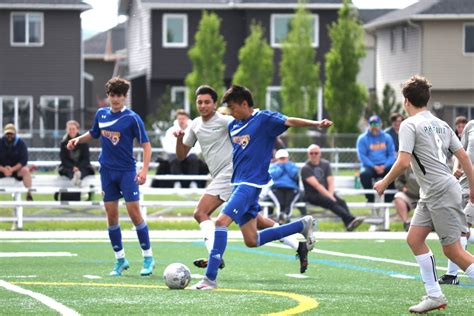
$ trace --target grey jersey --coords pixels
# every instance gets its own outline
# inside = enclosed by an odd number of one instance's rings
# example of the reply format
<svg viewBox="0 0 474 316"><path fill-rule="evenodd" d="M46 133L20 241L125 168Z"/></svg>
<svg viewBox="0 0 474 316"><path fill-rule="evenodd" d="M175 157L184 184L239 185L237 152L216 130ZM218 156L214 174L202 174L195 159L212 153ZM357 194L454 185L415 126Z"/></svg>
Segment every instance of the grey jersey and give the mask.
<svg viewBox="0 0 474 316"><path fill-rule="evenodd" d="M234 119L230 116L226 116L216 112L213 117L207 121L203 121L201 116L194 119L186 131L182 142L189 147L193 147L197 141L199 142L205 162L208 166L210 173L213 178L222 171L229 172L232 174L232 150L233 150L228 131L228 122Z"/></svg>
<svg viewBox="0 0 474 316"><path fill-rule="evenodd" d="M437 118L428 111L423 111L407 119L402 122L399 134L400 146L398 151L407 152L412 154L411 165L414 172L420 185L420 197L423 199L432 199L446 191L449 186L458 185L456 180L447 164L446 156L448 152L454 153L463 147L453 131L447 123Z"/></svg>
<svg viewBox="0 0 474 316"><path fill-rule="evenodd" d="M474 163L474 120L470 120L466 125L463 131L461 138L461 142L463 147L466 151L470 159L471 163ZM469 193L469 183L467 178L465 174L463 172L463 174L459 180L464 193Z"/></svg>

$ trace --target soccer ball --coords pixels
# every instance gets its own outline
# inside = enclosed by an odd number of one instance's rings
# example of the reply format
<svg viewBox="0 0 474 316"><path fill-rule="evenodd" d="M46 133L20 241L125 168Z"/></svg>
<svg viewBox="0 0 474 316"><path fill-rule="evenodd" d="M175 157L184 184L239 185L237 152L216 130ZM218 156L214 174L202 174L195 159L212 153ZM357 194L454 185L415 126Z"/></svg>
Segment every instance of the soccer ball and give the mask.
<svg viewBox="0 0 474 316"><path fill-rule="evenodd" d="M164 271L163 276L166 285L171 289L183 289L190 283L191 277L191 273L188 267L181 263L173 263L168 265Z"/></svg>

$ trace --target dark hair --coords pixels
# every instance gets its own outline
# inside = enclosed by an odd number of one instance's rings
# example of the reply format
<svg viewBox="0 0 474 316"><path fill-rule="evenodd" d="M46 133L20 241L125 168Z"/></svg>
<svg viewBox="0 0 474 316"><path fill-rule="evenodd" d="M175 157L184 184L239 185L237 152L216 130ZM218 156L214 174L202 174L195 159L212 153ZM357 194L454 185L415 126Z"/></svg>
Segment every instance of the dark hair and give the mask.
<svg viewBox="0 0 474 316"><path fill-rule="evenodd" d="M398 118L401 118L403 120L405 119L403 115L401 113L395 112L390 115L390 121L391 123L395 122Z"/></svg>
<svg viewBox="0 0 474 316"><path fill-rule="evenodd" d="M178 109L175 114L175 116L176 118L181 115L184 115L189 118L189 114L183 109Z"/></svg>
<svg viewBox="0 0 474 316"><path fill-rule="evenodd" d="M464 116L457 116L455 119L455 125L458 125L456 124L462 123L467 124L468 121L466 117Z"/></svg>
<svg viewBox="0 0 474 316"><path fill-rule="evenodd" d="M112 93L116 95L121 95L126 96L130 87L130 85L129 81L119 77L113 77L106 83L105 87L105 91L107 95L111 94Z"/></svg>
<svg viewBox="0 0 474 316"><path fill-rule="evenodd" d="M196 97L200 95L202 95L209 94L212 98L215 104L217 101L218 97L217 93L211 86L207 85L202 85L197 88L195 93L196 95Z"/></svg>
<svg viewBox="0 0 474 316"><path fill-rule="evenodd" d="M246 100L250 108L254 106L252 94L251 94L250 90L245 87L237 85L232 85L225 93L222 99L222 103L228 103L232 101L236 102L241 105Z"/></svg>
<svg viewBox="0 0 474 316"><path fill-rule="evenodd" d="M419 75L415 75L403 83L402 89L402 93L404 97L409 100L411 104L417 108L421 108L427 106L428 102L430 98L430 89L432 85L427 79Z"/></svg>

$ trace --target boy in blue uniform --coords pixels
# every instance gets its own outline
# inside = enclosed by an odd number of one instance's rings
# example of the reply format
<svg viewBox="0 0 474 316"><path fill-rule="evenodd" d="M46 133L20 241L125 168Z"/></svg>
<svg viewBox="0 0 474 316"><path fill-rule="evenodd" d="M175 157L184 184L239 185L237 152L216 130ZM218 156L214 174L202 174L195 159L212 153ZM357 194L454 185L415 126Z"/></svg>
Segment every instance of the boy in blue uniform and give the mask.
<svg viewBox="0 0 474 316"><path fill-rule="evenodd" d="M231 196L216 220L214 245L209 257L208 264L205 277L193 287L193 289L208 290L217 288L217 272L227 244L227 227L234 221L238 224L243 235L245 244L249 247L257 247L272 241L297 233L303 234L307 241L308 251L314 247L313 226L315 222L311 216L306 216L298 221L277 227L268 228L259 232L257 230L256 217L260 209L258 199L261 189L268 184L271 180L268 170L276 137L285 131L289 126L300 126L327 127L333 124L330 120L317 121L295 118L289 118L277 112L266 111L253 111L253 99L249 90L245 87L234 85L225 93L222 102L226 104L235 120L229 123L229 132L233 148L233 167L232 184L234 188Z"/></svg>
<svg viewBox="0 0 474 316"><path fill-rule="evenodd" d="M136 229L144 259L143 267L140 273L143 276L151 275L155 264L149 238L148 227L140 212L139 199L139 185L145 184L151 155L151 146L141 118L134 112L124 105L130 85L128 81L115 77L106 82L106 91L110 107L98 109L92 128L86 133L69 141L67 146L68 150L73 150L77 144L89 141L93 138L100 138L102 149L99 157L101 182L103 193L103 200L107 215L109 236L117 260L110 276L121 276L123 271L129 268L129 264L126 258L122 243L121 229L119 223L118 200L124 196L128 213ZM133 142L135 137L143 149L143 168L136 174L136 163L133 153Z"/></svg>

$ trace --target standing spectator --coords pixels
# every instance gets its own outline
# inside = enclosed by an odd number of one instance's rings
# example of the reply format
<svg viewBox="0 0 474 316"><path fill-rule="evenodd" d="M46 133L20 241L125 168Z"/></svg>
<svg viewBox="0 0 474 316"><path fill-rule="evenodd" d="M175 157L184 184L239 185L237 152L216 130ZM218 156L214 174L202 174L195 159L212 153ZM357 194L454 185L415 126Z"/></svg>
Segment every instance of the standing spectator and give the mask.
<svg viewBox="0 0 474 316"><path fill-rule="evenodd" d="M399 141L398 136L400 128L401 123L404 119L403 115L399 113L394 113L390 115L391 127L388 128L384 131L391 136L394 143L396 153L397 151L398 153L399 145Z"/></svg>
<svg viewBox="0 0 474 316"><path fill-rule="evenodd" d="M405 173L398 177L395 181L395 187L400 191L396 193L394 197L394 204L397 212L400 218L403 222L403 224L405 231L408 231L410 225L410 221L408 218L408 213L410 210L415 208L420 196L419 192L420 188L415 175L410 167L406 169Z"/></svg>
<svg viewBox="0 0 474 316"><path fill-rule="evenodd" d="M457 116L455 119L455 133L459 140L460 139L461 139L462 134L465 127L468 122L467 118L464 116Z"/></svg>
<svg viewBox="0 0 474 316"><path fill-rule="evenodd" d="M24 187L30 189L32 185L32 181L30 171L27 166L28 160L28 150L25 143L16 133L16 127L12 124L7 124L4 128L4 134L0 143L0 178L9 177L13 177L19 181L23 181ZM31 193L29 191L26 198L29 202L33 200Z"/></svg>
<svg viewBox="0 0 474 316"><path fill-rule="evenodd" d="M199 175L199 159L197 155L201 152L200 148L198 144L190 150L187 156L184 160L178 160L176 153L176 138L173 133L180 130L185 131L189 125L189 115L185 110L181 109L176 112L176 119L173 124L166 132L162 141L163 149L168 155L168 160L170 164L170 173L176 175L180 174L195 175ZM175 187L192 187L196 189L197 185L195 181L183 181L175 183Z"/></svg>
<svg viewBox="0 0 474 316"><path fill-rule="evenodd" d="M372 181L378 178L384 177L389 171L396 159L394 143L390 135L381 130L381 119L376 115L374 115L369 118L369 129L358 137L356 145L359 159L361 163L360 178L361 183L364 189L371 189L373 185ZM367 202L372 203L374 202L374 194L366 193ZM391 202L394 196L393 194L385 194L385 202ZM389 189L395 189L394 184L390 183Z"/></svg>
<svg viewBox="0 0 474 316"><path fill-rule="evenodd" d="M305 190L305 199L308 203L329 209L337 215L343 220L345 227L347 231L352 231L360 225L364 219L360 217L355 217L351 214L345 201L335 194L334 177L332 176L331 167L329 161L321 158L321 148L317 145L313 144L308 147L307 153L308 155L308 160L302 169L301 174Z"/></svg>
<svg viewBox="0 0 474 316"><path fill-rule="evenodd" d="M72 150L67 150L67 145L70 140L79 136L79 130L80 126L78 122L74 120L71 120L66 123L66 133L60 145L60 155L61 163L58 169L59 174L67 177L73 180L74 185L79 186L81 185L81 181L85 176L94 175L94 170L90 162L89 145L86 143L80 143Z"/></svg>

